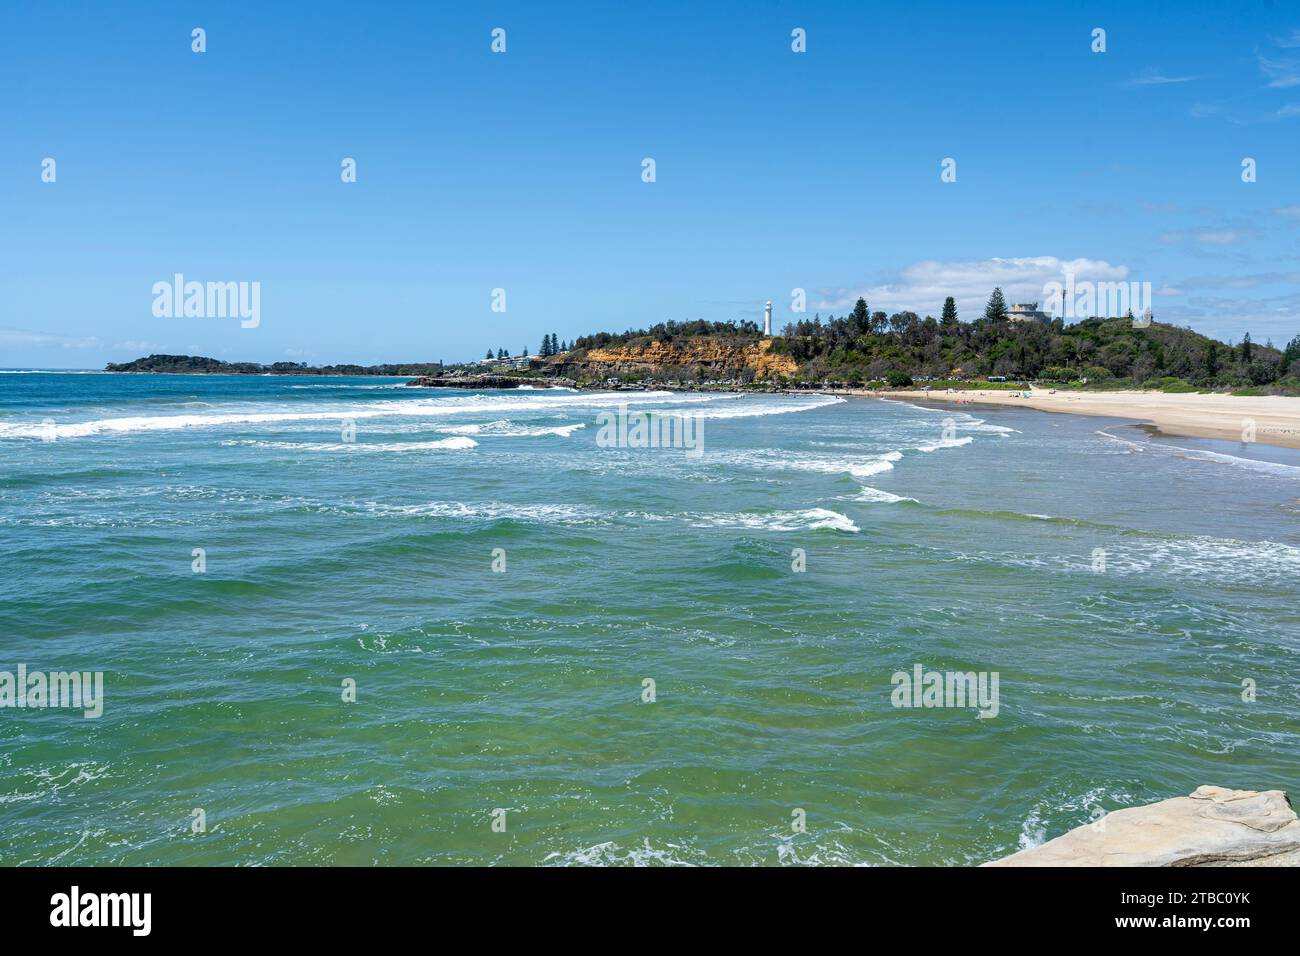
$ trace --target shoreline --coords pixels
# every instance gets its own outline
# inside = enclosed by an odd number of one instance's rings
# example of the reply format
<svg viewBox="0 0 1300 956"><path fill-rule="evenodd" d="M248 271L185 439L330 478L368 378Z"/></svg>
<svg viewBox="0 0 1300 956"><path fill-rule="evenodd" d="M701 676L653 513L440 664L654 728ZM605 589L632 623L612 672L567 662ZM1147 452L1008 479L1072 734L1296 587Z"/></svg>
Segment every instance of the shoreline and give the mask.
<svg viewBox="0 0 1300 956"><path fill-rule="evenodd" d="M981 405L1030 408L1041 411L1130 421L1150 426L1156 433L1171 437L1202 438L1300 450L1300 396L1240 396L1199 392L1173 393L1127 390L1081 392L1031 387L1019 390L979 390L929 391L898 389L841 388L804 389L790 388L688 387L660 384L653 387L669 391L717 391L762 394L823 395L956 404L963 407ZM1252 441L1245 439L1252 422ZM580 390L592 390L585 386L576 386ZM611 390L635 390L624 387Z"/></svg>
<svg viewBox="0 0 1300 956"><path fill-rule="evenodd" d="M825 392L829 394L949 403L963 406L978 405L1031 408L1036 410L1093 417L1132 419L1152 426L1166 436L1217 439L1249 445L1253 443L1300 450L1300 396L1242 396L1189 393L1163 393L1124 391L1078 393L1030 388L1030 398L1021 397L1021 392L982 392L971 390L957 392L893 390L840 390ZM1253 422L1253 442L1245 440Z"/></svg>

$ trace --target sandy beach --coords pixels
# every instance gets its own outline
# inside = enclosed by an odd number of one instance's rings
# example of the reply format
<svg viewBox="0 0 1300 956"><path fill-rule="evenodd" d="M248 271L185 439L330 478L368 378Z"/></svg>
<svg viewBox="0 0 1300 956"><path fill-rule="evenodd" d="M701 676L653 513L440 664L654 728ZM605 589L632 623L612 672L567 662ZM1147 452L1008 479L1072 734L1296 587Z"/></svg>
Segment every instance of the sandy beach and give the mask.
<svg viewBox="0 0 1300 956"><path fill-rule="evenodd" d="M1140 391L1078 392L1037 388L1029 390L1030 398L1021 397L1023 393L997 390L931 391L854 391L853 394L965 404L1009 405L1082 415L1133 419L1150 423L1167 435L1210 438L1243 442L1253 421L1255 443L1300 449L1300 397L1280 396L1255 397L1190 393L1170 394Z"/></svg>

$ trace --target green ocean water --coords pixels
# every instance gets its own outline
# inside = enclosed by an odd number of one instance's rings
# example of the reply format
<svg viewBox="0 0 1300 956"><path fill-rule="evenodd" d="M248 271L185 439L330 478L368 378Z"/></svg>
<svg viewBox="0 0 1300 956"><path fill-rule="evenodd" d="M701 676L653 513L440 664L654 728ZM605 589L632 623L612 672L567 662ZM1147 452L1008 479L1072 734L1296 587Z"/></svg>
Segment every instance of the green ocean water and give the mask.
<svg viewBox="0 0 1300 956"><path fill-rule="evenodd" d="M1114 809L1190 792L1198 784L1297 790L1300 778L1300 454L1272 449L1154 437L1126 423L1009 409L939 409L898 402L806 396L417 391L387 379L0 374L0 671L103 671L104 711L97 720L67 709L0 708L0 864L971 864L1035 844ZM891 675L923 669L999 674L998 716L981 720L972 708L894 708ZM703 449L602 447L597 415L620 406L699 422ZM201 807L207 832L191 832Z"/></svg>

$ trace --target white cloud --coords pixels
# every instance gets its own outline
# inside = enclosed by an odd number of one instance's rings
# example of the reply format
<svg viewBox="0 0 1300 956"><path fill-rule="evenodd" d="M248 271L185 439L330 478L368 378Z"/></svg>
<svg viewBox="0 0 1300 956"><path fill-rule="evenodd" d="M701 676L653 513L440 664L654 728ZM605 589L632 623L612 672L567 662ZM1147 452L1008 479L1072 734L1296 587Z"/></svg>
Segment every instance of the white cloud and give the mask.
<svg viewBox="0 0 1300 956"><path fill-rule="evenodd" d="M1257 342L1263 342L1267 338L1273 338L1275 343L1288 341L1295 334L1297 319L1300 314L1300 297L1293 293L1284 293L1279 295L1256 298L1221 296L1209 294L1193 295L1177 310L1176 319L1171 315L1170 320L1193 325L1198 331L1223 338L1238 338L1247 330Z"/></svg>
<svg viewBox="0 0 1300 956"><path fill-rule="evenodd" d="M922 261L906 267L894 281L869 287L821 290L817 310L839 312L849 310L859 296L866 298L871 309L892 312L910 310L922 315L939 316L945 296L954 296L962 319L971 320L982 311L993 288L1001 287L1008 303L1041 301L1045 283L1063 280L1066 273L1073 273L1076 281L1115 281L1127 279L1130 271L1126 266L1083 258L1063 260L1053 255L952 262Z"/></svg>
<svg viewBox="0 0 1300 956"><path fill-rule="evenodd" d="M28 330L8 328L0 330L0 345L18 346L20 345L54 347L69 349L95 348L100 346L100 340L94 336L77 338L54 334L36 332Z"/></svg>
<svg viewBox="0 0 1300 956"><path fill-rule="evenodd" d="M1130 79L1126 85L1133 86L1180 84L1198 80L1204 78L1199 75L1177 76L1166 76L1154 67L1148 67Z"/></svg>
<svg viewBox="0 0 1300 956"><path fill-rule="evenodd" d="M1300 86L1300 61L1285 59L1270 59L1262 55L1257 55L1257 60L1260 68L1269 81L1266 85L1270 88L1288 88Z"/></svg>
<svg viewBox="0 0 1300 956"><path fill-rule="evenodd" d="M1245 289L1276 285L1294 285L1300 282L1300 272L1262 272L1236 275L1206 275L1189 277L1182 282L1187 288L1234 289Z"/></svg>
<svg viewBox="0 0 1300 956"><path fill-rule="evenodd" d="M1242 231L1230 229L1202 229L1190 231L1171 231L1160 234L1160 241L1167 243L1175 243L1187 241L1194 241L1206 244L1217 245L1231 245L1244 238Z"/></svg>

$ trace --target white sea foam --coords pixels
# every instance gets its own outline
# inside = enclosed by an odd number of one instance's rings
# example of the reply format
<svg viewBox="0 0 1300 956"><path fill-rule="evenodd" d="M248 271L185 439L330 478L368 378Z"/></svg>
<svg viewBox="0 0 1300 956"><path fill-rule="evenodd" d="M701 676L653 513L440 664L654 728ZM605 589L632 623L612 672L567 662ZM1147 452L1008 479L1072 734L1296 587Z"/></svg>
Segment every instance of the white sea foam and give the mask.
<svg viewBox="0 0 1300 956"><path fill-rule="evenodd" d="M894 452L875 461L858 465L850 465L847 470L854 478L868 477L893 470L893 463L902 459L901 453Z"/></svg>
<svg viewBox="0 0 1300 956"><path fill-rule="evenodd" d="M1043 815L1058 815L1063 813L1075 821L1074 826L1095 822L1105 816L1107 803L1118 803L1121 807L1131 804L1135 797L1123 790L1094 787L1079 795L1045 797L1036 802L1023 822L1018 841L1019 850L1031 849L1044 843L1047 838L1047 826Z"/></svg>
<svg viewBox="0 0 1300 956"><path fill-rule="evenodd" d="M547 436L570 437L575 431L585 428L585 424L577 423L558 426L533 426L519 425L508 420L499 420L489 423L474 423L462 425L442 426L436 429L440 432L449 434L506 437L536 437Z"/></svg>
<svg viewBox="0 0 1300 956"><path fill-rule="evenodd" d="M316 389L341 389L374 390L409 389L405 383L399 382L398 383L376 384L304 384L290 385L291 389L311 390Z"/></svg>
<svg viewBox="0 0 1300 956"><path fill-rule="evenodd" d="M881 398L880 401L904 406L920 412L931 413L952 418L957 422L958 428L965 431L976 431L1000 434L1004 436L1008 434L1019 434L1020 430L1007 426L991 424L964 411L949 407L929 407L916 405L902 400Z"/></svg>
<svg viewBox="0 0 1300 956"><path fill-rule="evenodd" d="M505 519L552 525L574 525L605 524L633 521L648 522L682 522L695 527L737 528L761 531L792 531L826 529L857 533L859 529L846 515L823 508L779 512L697 513L662 514L632 511L618 513L583 506L551 503L533 504L515 504L495 501L471 503L450 501L440 501L405 505L374 502L367 502L360 506L366 511L382 516L405 517L422 517L492 521Z"/></svg>
<svg viewBox="0 0 1300 956"><path fill-rule="evenodd" d="M907 502L920 503L914 498L902 496L864 485L854 500L868 502L891 503Z"/></svg>
<svg viewBox="0 0 1300 956"><path fill-rule="evenodd" d="M363 452L414 452L434 450L466 450L477 447L478 443L471 438L459 436L439 440L424 442L300 442L248 440L222 443L228 445L236 445L297 451L358 453Z"/></svg>
<svg viewBox="0 0 1300 956"><path fill-rule="evenodd" d="M860 479L890 471L903 456L901 452L893 451L871 455L845 455L839 456L813 455L782 451L777 449L763 449L747 452L719 452L710 454L709 461L739 467L761 470L796 471L826 474L846 474Z"/></svg>
<svg viewBox="0 0 1300 956"><path fill-rule="evenodd" d="M642 846L624 849L612 841L565 852L552 852L543 859L542 864L546 866L568 867L579 866L599 867L614 866L689 866L704 865L710 862L701 854L683 845L670 843L660 847L653 847L647 837Z"/></svg>
<svg viewBox="0 0 1300 956"><path fill-rule="evenodd" d="M729 419L767 416L803 412L846 402L842 398L826 396L814 401L802 401L797 404L790 403L746 405L739 407L728 406L687 412L672 410L646 409L651 414L682 417L687 416L712 419Z"/></svg>
<svg viewBox="0 0 1300 956"><path fill-rule="evenodd" d="M1017 434L1022 433L1017 429L1005 426L991 424L983 420L973 418L969 421L963 421L958 426L963 430L987 432L999 434L1004 436L1013 433Z"/></svg>
<svg viewBox="0 0 1300 956"><path fill-rule="evenodd" d="M1183 537L1144 535L1139 541L1128 538L1105 545L1105 575L1158 581L1166 577L1179 581L1201 581L1211 584L1231 584L1292 588L1300 575L1300 548L1274 541L1252 542L1206 536ZM955 557L960 561L993 562L1010 566L1073 573L1094 574L1089 549L1081 549L1077 555L1016 552L958 552ZM1024 515L1038 521L1059 522L1069 520L1045 515Z"/></svg>
<svg viewBox="0 0 1300 956"><path fill-rule="evenodd" d="M1207 536L1147 540L1140 546L1124 544L1107 548L1107 573L1146 575L1168 575L1234 583L1294 582L1300 578L1300 548L1273 541L1251 542Z"/></svg>
<svg viewBox="0 0 1300 956"><path fill-rule="evenodd" d="M965 437L941 439L937 441L924 443L915 447L915 450L926 453L933 452L942 449L960 447L971 444L974 440L972 436L963 436Z"/></svg>
<svg viewBox="0 0 1300 956"><path fill-rule="evenodd" d="M790 531L828 529L854 533L860 530L851 519L840 513L820 507L798 511L759 513L719 513L688 516L691 524L696 527L718 527L776 531Z"/></svg>
<svg viewBox="0 0 1300 956"><path fill-rule="evenodd" d="M904 406L918 411L943 413L949 411L944 408L936 408L916 405L910 402L901 399L891 398L882 398L876 399L884 403Z"/></svg>
<svg viewBox="0 0 1300 956"><path fill-rule="evenodd" d="M398 505L368 502L363 506L367 511L386 516L464 519L492 521L501 520L523 521L544 524L591 524L607 521L612 516L598 510L562 504L515 504L493 501L476 503L454 502L434 502L406 505Z"/></svg>
<svg viewBox="0 0 1300 956"><path fill-rule="evenodd" d="M109 766L91 761L75 762L25 768L16 775L11 771L5 775L14 779L16 784L14 791L7 794L0 794L0 804L29 802L33 800L55 802L63 791L95 783L110 774Z"/></svg>
<svg viewBox="0 0 1300 956"><path fill-rule="evenodd" d="M492 398L479 395L387 400L355 404L337 404L327 407L318 406L288 411L272 411L261 408L205 414L138 416L49 424L42 422L0 423L0 438L61 439L80 438L98 435L213 427L233 425L262 425L295 422L358 420L391 417L413 417L551 410L583 407L604 408L619 404L686 404L705 403L719 400L710 396L679 396L669 392L621 393L573 393L551 396L539 392L527 397Z"/></svg>
<svg viewBox="0 0 1300 956"><path fill-rule="evenodd" d="M209 414L136 416L47 424L41 421L0 423L0 439L71 439L101 435L242 425L257 426L299 422L357 420L391 417L435 417L491 413L517 414L523 412L583 409L607 409L618 406L668 406L651 409L662 414L673 414L673 406L704 406L700 413L715 418L744 417L804 411L844 401L835 397L816 402L802 402L792 405L744 404L750 397L732 393L711 395L685 394L662 391L632 392L564 392L556 395L549 389L518 395L489 396L481 394L427 397L423 396L352 404L341 402L282 411L284 405L236 406ZM333 387L410 389L386 384Z"/></svg>
<svg viewBox="0 0 1300 956"><path fill-rule="evenodd" d="M846 473L857 478L869 477L893 470L895 463L903 458L902 452L892 451L880 455L870 456L848 456L840 458L791 458L784 462L784 466L794 470L828 473Z"/></svg>
<svg viewBox="0 0 1300 956"><path fill-rule="evenodd" d="M1300 467L1276 462L1247 458L1201 449L1172 445L1151 441L1136 441L1113 434L1105 429L1098 429L1095 433L1136 451L1160 453L1202 461L1225 464L1280 478L1300 480Z"/></svg>

